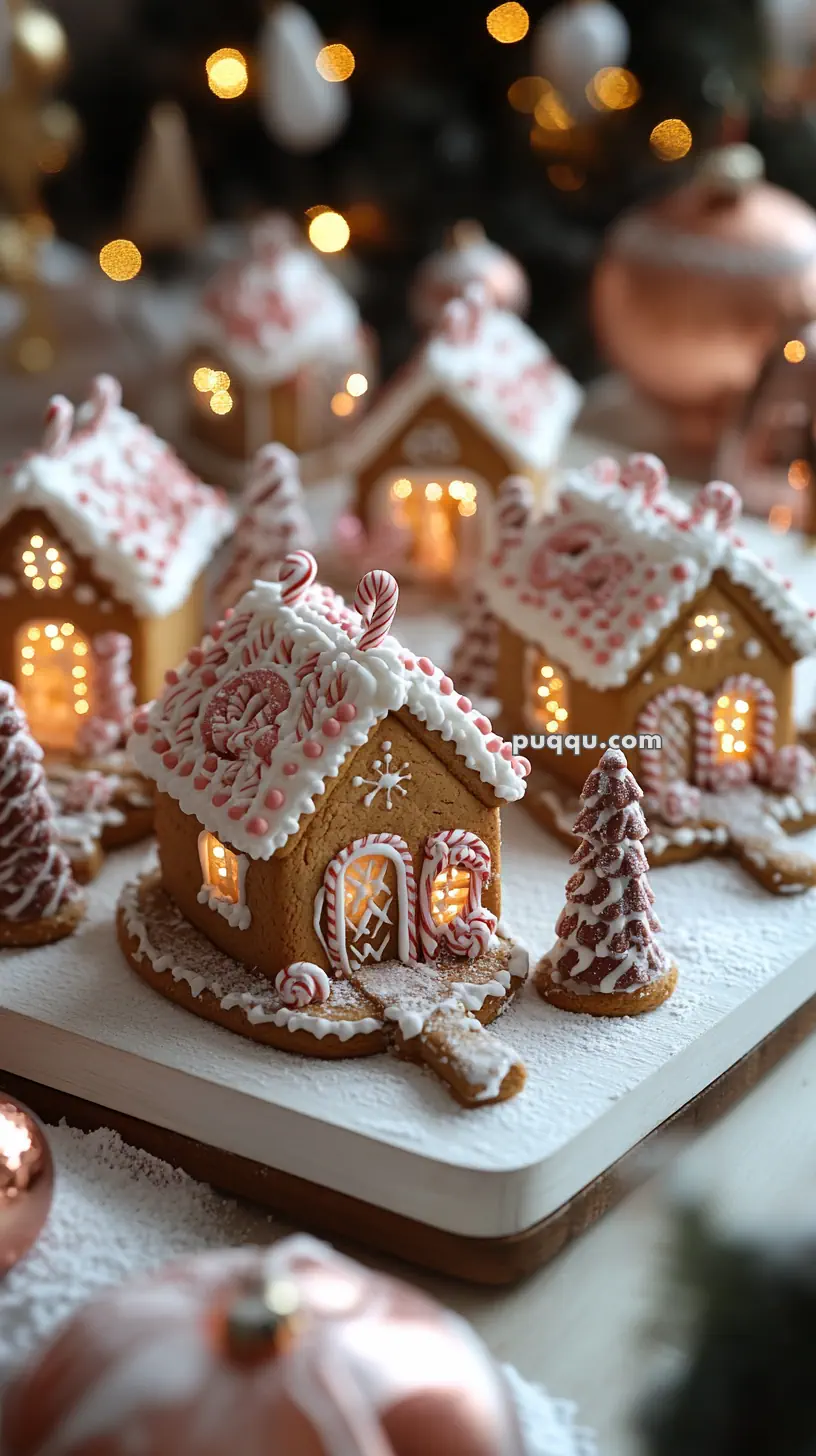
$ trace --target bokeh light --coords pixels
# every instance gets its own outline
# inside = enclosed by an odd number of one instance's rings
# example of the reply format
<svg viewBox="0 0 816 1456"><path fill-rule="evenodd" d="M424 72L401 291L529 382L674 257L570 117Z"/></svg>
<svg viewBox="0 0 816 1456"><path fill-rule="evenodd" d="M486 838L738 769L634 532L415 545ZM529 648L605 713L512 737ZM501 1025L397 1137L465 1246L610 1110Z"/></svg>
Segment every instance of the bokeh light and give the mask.
<svg viewBox="0 0 816 1456"><path fill-rule="evenodd" d="M99 262L103 272L114 281L129 281L138 275L142 266L142 254L133 242L125 239L116 239L105 245L100 251Z"/></svg>
<svg viewBox="0 0 816 1456"><path fill-rule="evenodd" d="M509 0L509 3L502 4L490 11L486 19L487 29L492 38L503 44L516 43L525 37L529 29L529 15L525 8L515 0Z"/></svg>
<svg viewBox="0 0 816 1456"><path fill-rule="evenodd" d="M216 371L208 367L201 367L196 369L193 375L193 383L196 390L202 393L211 393L215 387Z"/></svg>
<svg viewBox="0 0 816 1456"><path fill-rule="evenodd" d="M620 67L602 67L592 79L586 89L587 98L596 109L618 111L627 109L635 105L640 98L641 92L640 84L632 73Z"/></svg>
<svg viewBox="0 0 816 1456"><path fill-rule="evenodd" d="M807 348L803 341L796 339L787 341L783 350L784 357L788 362L795 363L803 362L807 354Z"/></svg>
<svg viewBox="0 0 816 1456"><path fill-rule="evenodd" d="M346 389L349 395L355 398L363 396L367 391L369 386L366 376L361 373L354 373L350 374L346 382Z"/></svg>
<svg viewBox="0 0 816 1456"><path fill-rule="evenodd" d="M770 529L777 534L784 534L789 531L792 524L793 514L789 506L781 504L774 504L769 511L768 520Z"/></svg>
<svg viewBox="0 0 816 1456"><path fill-rule="evenodd" d="M789 485L795 490L806 490L812 483L812 469L806 460L800 458L792 461L788 469L787 476Z"/></svg>
<svg viewBox="0 0 816 1456"><path fill-rule="evenodd" d="M351 395L343 391L335 394L332 398L330 403L330 407L333 413L339 417L345 417L351 414L355 407L355 402Z"/></svg>
<svg viewBox="0 0 816 1456"><path fill-rule="evenodd" d="M552 86L545 82L545 89L542 93L535 107L535 119L539 126L546 130L567 131L574 125L574 119L565 105L560 95Z"/></svg>
<svg viewBox="0 0 816 1456"><path fill-rule="evenodd" d="M349 47L341 43L335 43L324 46L318 53L315 64L320 75L326 80L332 82L343 82L349 79L355 68L355 56Z"/></svg>
<svg viewBox="0 0 816 1456"><path fill-rule="evenodd" d="M212 394L209 403L210 408L213 413L220 416L228 414L233 409L233 400L230 394L227 390L221 389Z"/></svg>
<svg viewBox="0 0 816 1456"><path fill-rule="evenodd" d="M340 214L331 210L322 210L311 218L308 230L309 240L317 250L326 253L340 252L348 243L350 236L350 228L345 218Z"/></svg>
<svg viewBox="0 0 816 1456"><path fill-rule="evenodd" d="M583 172L564 164L553 164L547 168L547 176L552 185L562 192L579 191L584 185L586 177Z"/></svg>
<svg viewBox="0 0 816 1456"><path fill-rule="evenodd" d="M216 51L209 56L206 62L207 77L210 90L221 99L234 99L240 96L246 91L248 83L248 71L246 59L240 51L233 48L226 47Z"/></svg>
<svg viewBox="0 0 816 1456"><path fill-rule="evenodd" d="M523 76L512 83L508 90L508 100L513 109L523 114L532 114L545 91L551 89L550 83L540 76Z"/></svg>
<svg viewBox="0 0 816 1456"><path fill-rule="evenodd" d="M678 118L669 118L657 124L653 129L650 136L650 144L656 155L663 161L676 161L686 156L691 149L693 141L691 130L685 122Z"/></svg>

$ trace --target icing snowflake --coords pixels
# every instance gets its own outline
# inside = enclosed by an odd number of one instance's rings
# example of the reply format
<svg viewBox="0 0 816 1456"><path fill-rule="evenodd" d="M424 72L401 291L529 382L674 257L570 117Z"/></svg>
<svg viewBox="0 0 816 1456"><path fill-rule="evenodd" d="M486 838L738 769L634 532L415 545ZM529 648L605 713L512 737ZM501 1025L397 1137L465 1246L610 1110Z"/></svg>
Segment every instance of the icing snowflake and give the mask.
<svg viewBox="0 0 816 1456"><path fill-rule="evenodd" d="M381 746L384 755L383 760L374 760L373 769L376 778L366 779L360 776L355 776L352 781L353 787L370 786L370 790L363 799L364 806L369 808L381 790L385 793L385 808L390 811L393 807L393 795L406 796L408 791L401 785L413 777L407 770L409 766L407 762L403 763L398 770L394 768L390 741L384 741Z"/></svg>

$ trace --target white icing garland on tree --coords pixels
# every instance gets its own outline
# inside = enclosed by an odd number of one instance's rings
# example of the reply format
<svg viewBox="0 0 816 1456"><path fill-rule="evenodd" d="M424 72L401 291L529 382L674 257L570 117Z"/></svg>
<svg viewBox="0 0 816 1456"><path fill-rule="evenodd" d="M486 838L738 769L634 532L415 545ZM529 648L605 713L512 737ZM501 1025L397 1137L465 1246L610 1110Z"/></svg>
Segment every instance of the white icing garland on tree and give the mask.
<svg viewBox="0 0 816 1456"><path fill-rule="evenodd" d="M75 898L76 890L67 856L57 842L53 805L48 795L42 763L42 751L30 735L24 713L16 706L15 691L8 683L0 683L0 918L12 921L30 921L51 918L69 901Z"/></svg>

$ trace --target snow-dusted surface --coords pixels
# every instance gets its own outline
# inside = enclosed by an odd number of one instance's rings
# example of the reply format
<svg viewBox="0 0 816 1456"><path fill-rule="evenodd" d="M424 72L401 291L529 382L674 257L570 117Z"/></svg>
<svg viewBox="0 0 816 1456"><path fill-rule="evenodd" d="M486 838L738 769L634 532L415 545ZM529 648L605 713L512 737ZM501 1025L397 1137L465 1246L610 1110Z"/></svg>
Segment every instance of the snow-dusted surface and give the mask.
<svg viewBox="0 0 816 1456"><path fill-rule="evenodd" d="M87 1134L62 1126L48 1130L56 1167L55 1198L48 1224L33 1252L0 1283L0 1388L27 1357L82 1305L107 1288L180 1257L232 1244L269 1244L286 1232L279 1224L247 1208L236 1205L155 1158L125 1144L117 1134L106 1130ZM573 1404L550 1397L541 1387L524 1380L514 1368L507 1365L505 1372L518 1408L529 1456L594 1456L595 1442L590 1433L576 1425Z"/></svg>

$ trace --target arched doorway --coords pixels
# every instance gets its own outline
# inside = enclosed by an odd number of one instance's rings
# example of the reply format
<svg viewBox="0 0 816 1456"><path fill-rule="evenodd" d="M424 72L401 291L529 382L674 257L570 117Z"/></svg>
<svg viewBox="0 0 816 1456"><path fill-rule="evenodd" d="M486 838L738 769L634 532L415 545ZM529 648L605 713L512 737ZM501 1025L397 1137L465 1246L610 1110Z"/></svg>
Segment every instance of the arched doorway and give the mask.
<svg viewBox="0 0 816 1456"><path fill-rule="evenodd" d="M73 748L77 730L84 717L91 711L92 677L92 656L89 642L73 623L65 620L44 618L29 621L17 631L15 642L15 683L33 735L42 746L48 749L69 750Z"/></svg>

